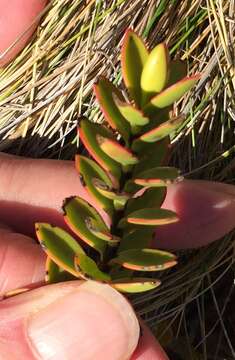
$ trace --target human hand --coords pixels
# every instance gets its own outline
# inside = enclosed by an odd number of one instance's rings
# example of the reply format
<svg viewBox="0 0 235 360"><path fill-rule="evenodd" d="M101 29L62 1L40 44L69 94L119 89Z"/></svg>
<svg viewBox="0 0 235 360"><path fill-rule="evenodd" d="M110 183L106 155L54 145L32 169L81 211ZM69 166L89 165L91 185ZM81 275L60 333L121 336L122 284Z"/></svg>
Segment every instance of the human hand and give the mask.
<svg viewBox="0 0 235 360"><path fill-rule="evenodd" d="M35 161L1 156L0 161L0 220L2 224L0 228L0 293L4 293L20 287L33 287L37 289L0 302L0 359L8 360L21 359L99 359L118 359L145 360L150 359L163 360L167 358L160 346L145 326L143 326L143 335L139 338L139 325L133 310L125 298L108 286L95 283L76 281L47 286L43 286L45 257L40 248L30 237L34 235L34 221L46 221L65 227L59 211L63 198L73 194L86 195L73 168L73 164L68 162L48 161ZM197 182L185 182L179 185L170 187L164 206L177 211L180 217L179 223L158 229L156 233L156 246L163 248L197 247L215 240L234 227L234 188L218 184L212 186ZM11 45L17 37L25 31L45 4L46 0L11 0L13 1L0 0L1 10L1 29L6 29L6 35L1 37L0 48L1 53ZM0 66L7 64L23 47L35 29L36 23L9 52L0 59Z"/></svg>
<svg viewBox="0 0 235 360"><path fill-rule="evenodd" d="M41 359L73 359L79 356L79 360L86 359L120 359L145 360L149 359L166 360L167 357L155 339L145 327L138 344L139 328L134 312L124 297L108 286L89 282L74 281L60 284L44 286L20 295L2 301L0 305L0 358L8 360L23 359L36 359L39 353ZM79 180L73 162L49 160L35 160L13 157L1 154L0 159L0 220L2 224L0 232L0 293L4 293L20 287L38 287L44 278L45 257L39 246L29 237L34 235L34 222L45 221L61 226L65 226L60 211L62 201L65 197L78 194L84 197L88 197ZM183 182L169 188L165 206L177 211L181 218L176 228L168 230L166 226L164 233L158 234L156 244L162 246L168 234L174 230L174 237L169 237L167 245L171 248L178 248L181 244L181 237L185 235L184 226L191 230L187 245L184 240L184 246L196 246L205 244L223 235L234 227L235 194L232 186L202 182ZM205 218L201 219L196 213L203 206L206 210L205 214L208 224L206 232L204 227ZM197 234L193 237L195 224L197 228Z"/></svg>

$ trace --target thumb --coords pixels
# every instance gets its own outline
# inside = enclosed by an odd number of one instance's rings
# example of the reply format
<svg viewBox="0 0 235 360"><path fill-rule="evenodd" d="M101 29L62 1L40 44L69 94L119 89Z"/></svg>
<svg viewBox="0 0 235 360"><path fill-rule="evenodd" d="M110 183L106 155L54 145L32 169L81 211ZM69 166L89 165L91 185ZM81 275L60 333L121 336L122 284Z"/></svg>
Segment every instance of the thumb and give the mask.
<svg viewBox="0 0 235 360"><path fill-rule="evenodd" d="M75 281L46 286L18 296L2 301L0 307L0 358L3 354L6 360L26 359L30 360L35 358L55 360L67 360L79 358L79 360L101 359L106 360L128 360L135 349L139 338L139 324L133 310L128 302L116 291L107 285L99 284L92 281L84 282Z"/></svg>

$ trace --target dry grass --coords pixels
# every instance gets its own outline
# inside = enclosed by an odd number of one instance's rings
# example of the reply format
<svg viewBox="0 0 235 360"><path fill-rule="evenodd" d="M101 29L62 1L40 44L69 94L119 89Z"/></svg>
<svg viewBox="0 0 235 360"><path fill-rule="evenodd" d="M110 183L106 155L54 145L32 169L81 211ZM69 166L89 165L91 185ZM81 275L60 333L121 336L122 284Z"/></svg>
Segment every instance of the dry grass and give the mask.
<svg viewBox="0 0 235 360"><path fill-rule="evenodd" d="M188 116L185 123L172 140L173 146L171 162L179 167L187 177L209 179L234 183L234 161L232 157L234 149L235 93L234 61L235 17L235 0L196 0L192 1L178 0L109 0L111 1L54 0L48 5L35 37L14 62L0 72L0 150L35 157L48 157L72 159L77 149L76 125L80 115L85 114L95 121L99 120L101 116L92 93L92 85L99 73L105 74L116 83L121 83L118 57L122 38L126 28L132 26L147 39L150 46L164 40L170 45L172 57L179 57L187 61L189 73L201 71L202 77L197 87L176 106L176 111L186 111ZM172 345L179 353L184 349L187 353L181 354L183 359L231 359L235 357L233 332L230 328L226 313L234 296L233 289L233 233L224 239L202 250L180 255L180 266L177 272L170 273L163 278L164 285L157 291L133 299L136 307L154 329L164 323L164 332L174 329L177 339L172 340L170 336L163 342Z"/></svg>

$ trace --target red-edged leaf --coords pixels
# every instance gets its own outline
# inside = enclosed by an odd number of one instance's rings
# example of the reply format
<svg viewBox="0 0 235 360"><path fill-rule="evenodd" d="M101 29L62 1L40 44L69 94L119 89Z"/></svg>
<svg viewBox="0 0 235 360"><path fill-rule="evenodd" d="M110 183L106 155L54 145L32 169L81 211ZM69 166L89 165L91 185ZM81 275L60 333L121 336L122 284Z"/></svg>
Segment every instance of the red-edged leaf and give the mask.
<svg viewBox="0 0 235 360"><path fill-rule="evenodd" d="M131 193L136 192L141 188L139 187L164 187L170 184L177 179L179 179L179 170L173 167L156 167L145 171L138 174L138 176L131 179L127 182L125 186L125 190Z"/></svg>
<svg viewBox="0 0 235 360"><path fill-rule="evenodd" d="M122 115L116 105L113 99L113 92L121 101L124 100L122 96L120 91L107 79L101 77L98 81L94 86L94 90L95 94L105 118L111 127L119 132L127 142L129 137L130 132L130 128L129 124L126 120Z"/></svg>
<svg viewBox="0 0 235 360"><path fill-rule="evenodd" d="M121 172L121 168L119 164L108 156L101 148L97 140L97 135L107 138L114 139L114 137L110 131L104 127L99 124L92 123L86 119L82 119L80 122L79 134L80 138L84 145L91 155L108 173L113 175L112 180L115 181L115 187L118 187L118 182L116 181L120 178Z"/></svg>
<svg viewBox="0 0 235 360"><path fill-rule="evenodd" d="M75 160L75 164L83 184L87 190L91 195L97 202L98 206L101 206L105 210L112 216L113 203L98 191L93 184L93 179L98 179L108 186L112 188L114 185L110 178L107 174L97 163L90 159L84 156L80 155L76 155Z"/></svg>
<svg viewBox="0 0 235 360"><path fill-rule="evenodd" d="M149 123L149 118L146 117L141 110L138 109L130 104L119 100L119 99L114 93L113 97L116 104L119 110L125 119L129 122L131 126L134 130L140 126L147 125L145 124Z"/></svg>
<svg viewBox="0 0 235 360"><path fill-rule="evenodd" d="M125 251L119 253L117 257L111 260L111 263L117 263L124 267L128 269L139 271L159 271L164 270L173 266L176 265L176 256L168 252L152 249L134 249Z"/></svg>
<svg viewBox="0 0 235 360"><path fill-rule="evenodd" d="M152 113L153 112L157 110L155 109L163 108L169 106L180 99L183 95L193 87L200 78L201 74L197 74L189 77L186 77L173 85L167 88L157 95L153 97L144 109L146 114Z"/></svg>
<svg viewBox="0 0 235 360"><path fill-rule="evenodd" d="M59 266L48 256L46 260L46 272L45 281L48 283L56 283L60 282L69 281L77 279L77 275L76 277ZM82 277L81 275L80 273L80 277Z"/></svg>
<svg viewBox="0 0 235 360"><path fill-rule="evenodd" d="M107 274L101 271L98 267L95 261L89 257L85 254L79 254L75 257L74 262L75 266L78 272L82 272L85 276L86 278L94 280L99 281L109 282L112 278Z"/></svg>
<svg viewBox="0 0 235 360"><path fill-rule="evenodd" d="M138 159L129 149L122 146L118 141L111 139L106 138L102 136L98 135L97 138L97 142L99 143L100 147L103 151L105 153L112 159L124 166L131 165L138 163Z"/></svg>
<svg viewBox="0 0 235 360"><path fill-rule="evenodd" d="M169 151L169 138L167 137L162 140L158 142L153 143L139 142L137 148L137 154L139 158L139 163L135 165L133 173L135 175L139 174L139 173L152 168L160 166L167 160L167 155Z"/></svg>
<svg viewBox="0 0 235 360"><path fill-rule="evenodd" d="M178 218L176 214L172 211L164 209L158 208L145 208L133 212L128 215L125 222L137 225L153 226L157 226L162 225L174 223L178 221Z"/></svg>
<svg viewBox="0 0 235 360"><path fill-rule="evenodd" d="M136 278L132 279L124 279L116 280L110 285L113 287L117 290L124 293L139 293L149 291L154 289L160 285L161 284L160 280L148 278Z"/></svg>
<svg viewBox="0 0 235 360"><path fill-rule="evenodd" d="M170 119L169 118L173 117L173 109L172 104L171 106L161 109L156 109L154 113L155 114L153 114L149 116L150 120L151 121L142 128L141 129L141 133L144 133L151 130L156 127L160 125L166 121Z"/></svg>
<svg viewBox="0 0 235 360"><path fill-rule="evenodd" d="M136 185L139 185L145 187L160 187L169 185L179 177L179 170L173 167L159 167L148 170L144 171L146 172L140 173L137 177L132 180Z"/></svg>
<svg viewBox="0 0 235 360"><path fill-rule="evenodd" d="M109 245L113 246L117 245L120 241L120 238L116 236L115 236L106 230L100 229L101 228L97 226L97 222L94 219L94 218L89 217L85 219L85 223L89 231L95 236L109 243Z"/></svg>
<svg viewBox="0 0 235 360"><path fill-rule="evenodd" d="M64 230L58 227L53 226L49 224L43 223L36 223L35 227L37 237L43 249L50 258L61 268L67 271L76 277L81 277L81 274L75 269L74 264L74 258L76 254L85 252L75 239L68 233Z"/></svg>
<svg viewBox="0 0 235 360"><path fill-rule="evenodd" d="M153 143L161 140L176 131L176 130L185 120L185 115L183 114L179 116L171 119L165 122L159 126L147 132L142 135L137 139L135 141L133 144L133 149L138 149L138 146L141 146L140 141L144 142Z"/></svg>
<svg viewBox="0 0 235 360"><path fill-rule="evenodd" d="M123 192L119 192L109 187L103 182L99 179L95 179L97 178L93 179L93 184L94 186L101 194L109 199L113 200L117 200L126 202L130 197L130 194Z"/></svg>
<svg viewBox="0 0 235 360"><path fill-rule="evenodd" d="M5 293L1 294L1 300L4 300L14 296L22 294L31 290L33 289L29 286L30 287L20 288L14 289L10 291L8 291Z"/></svg>
<svg viewBox="0 0 235 360"><path fill-rule="evenodd" d="M72 197L65 200L63 205L64 217L66 223L76 235L89 245L99 252L102 256L107 245L107 242L100 238L96 236L92 233L87 225L90 218L94 219L96 226L100 231L109 232L108 228L101 217L95 209L87 202L83 199L79 197Z"/></svg>
<svg viewBox="0 0 235 360"><path fill-rule="evenodd" d="M127 203L127 205L125 209L125 216L138 210L145 208L145 207L150 208L160 207L162 204L165 198L166 194L166 187L162 187L160 188L147 188L141 196L131 198Z"/></svg>
<svg viewBox="0 0 235 360"><path fill-rule="evenodd" d="M125 232L120 242L118 249L118 253L126 250L147 248L151 246L152 241L153 237L153 229L151 229L147 227L143 227L142 229L133 229L125 234Z"/></svg>
<svg viewBox="0 0 235 360"><path fill-rule="evenodd" d="M141 106L141 96L140 79L143 68L146 61L148 57L148 51L145 45L140 37L132 30L128 29L125 34L123 43L121 51L121 61L122 73L125 84L128 89L131 96L137 105L137 106Z"/></svg>

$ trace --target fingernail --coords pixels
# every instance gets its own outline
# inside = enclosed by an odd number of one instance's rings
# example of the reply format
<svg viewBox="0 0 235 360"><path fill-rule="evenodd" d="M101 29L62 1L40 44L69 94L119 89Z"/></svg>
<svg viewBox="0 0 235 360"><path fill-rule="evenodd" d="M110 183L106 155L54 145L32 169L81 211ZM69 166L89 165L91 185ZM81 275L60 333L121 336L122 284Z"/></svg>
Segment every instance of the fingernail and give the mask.
<svg viewBox="0 0 235 360"><path fill-rule="evenodd" d="M6 230L0 232L0 262L1 266L0 277L0 295L2 296L11 291L20 288L31 288L31 285L40 283L44 278L45 256L38 245L29 237Z"/></svg>
<svg viewBox="0 0 235 360"><path fill-rule="evenodd" d="M143 335L140 339L139 342L138 347L131 358L131 360L148 360L152 359L157 360L170 360L167 356L165 352L159 343L156 338L144 324L142 322L142 329Z"/></svg>
<svg viewBox="0 0 235 360"><path fill-rule="evenodd" d="M72 292L64 296L32 316L28 322L28 335L32 350L35 354L39 355L41 359L60 360L72 360L76 359L83 360L98 359L107 360L125 360L129 359L137 345L139 336L139 324L132 308L125 298L109 286L91 281L87 281Z"/></svg>
<svg viewBox="0 0 235 360"><path fill-rule="evenodd" d="M175 211L179 217L179 222L156 229L156 235L155 246L163 248L174 249L195 248L206 245L222 237L230 232L235 226L235 187L232 185L207 181L187 180L177 185L170 187L165 201L162 207Z"/></svg>

